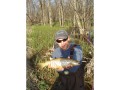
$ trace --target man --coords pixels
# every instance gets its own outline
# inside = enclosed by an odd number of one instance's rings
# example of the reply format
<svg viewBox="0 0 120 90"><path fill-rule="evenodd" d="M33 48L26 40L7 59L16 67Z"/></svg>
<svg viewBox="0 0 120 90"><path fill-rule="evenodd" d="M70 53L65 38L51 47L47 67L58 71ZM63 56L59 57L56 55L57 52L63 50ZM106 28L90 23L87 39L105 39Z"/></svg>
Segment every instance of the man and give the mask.
<svg viewBox="0 0 120 90"><path fill-rule="evenodd" d="M58 88L54 88L51 90L84 90L84 86L83 69L84 69L82 65L82 50L80 46L79 45L75 45L70 43L70 37L66 31L64 30L58 30L60 31L56 32L55 36L55 40L59 47L55 49L53 53L52 54L52 58L70 58L76 60L80 62L80 65L78 66L68 66L64 68L62 67L57 69L57 70L59 74L59 79L61 83L60 84ZM53 68L56 66L52 64L48 66L51 68Z"/></svg>

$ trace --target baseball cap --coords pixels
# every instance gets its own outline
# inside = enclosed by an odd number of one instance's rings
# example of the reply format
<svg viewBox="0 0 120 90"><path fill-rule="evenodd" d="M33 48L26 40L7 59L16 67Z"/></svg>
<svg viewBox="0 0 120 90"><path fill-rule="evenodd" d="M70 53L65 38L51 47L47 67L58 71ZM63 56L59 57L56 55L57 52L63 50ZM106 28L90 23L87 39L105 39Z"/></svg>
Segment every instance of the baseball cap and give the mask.
<svg viewBox="0 0 120 90"><path fill-rule="evenodd" d="M68 37L68 33L64 30L60 30L56 32L55 36L55 40L60 39L66 39Z"/></svg>

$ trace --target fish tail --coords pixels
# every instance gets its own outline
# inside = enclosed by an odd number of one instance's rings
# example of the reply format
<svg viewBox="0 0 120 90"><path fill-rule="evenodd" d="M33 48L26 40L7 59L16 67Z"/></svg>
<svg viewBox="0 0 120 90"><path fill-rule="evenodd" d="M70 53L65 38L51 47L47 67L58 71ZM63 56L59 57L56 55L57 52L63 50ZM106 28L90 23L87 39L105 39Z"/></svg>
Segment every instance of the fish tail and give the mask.
<svg viewBox="0 0 120 90"><path fill-rule="evenodd" d="M37 65L41 68L39 69L42 69L47 65L44 63L40 63Z"/></svg>

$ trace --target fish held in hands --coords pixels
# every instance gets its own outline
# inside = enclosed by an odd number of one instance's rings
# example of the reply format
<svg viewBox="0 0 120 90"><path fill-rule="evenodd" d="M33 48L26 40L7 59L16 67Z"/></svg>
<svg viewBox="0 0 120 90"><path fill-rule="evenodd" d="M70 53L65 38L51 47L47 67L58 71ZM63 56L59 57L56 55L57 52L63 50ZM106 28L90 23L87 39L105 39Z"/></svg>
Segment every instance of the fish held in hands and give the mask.
<svg viewBox="0 0 120 90"><path fill-rule="evenodd" d="M52 59L51 61L47 61L43 63L38 63L38 67L39 65L41 69L47 66L51 65L53 69L56 69L61 67L64 68L68 66L75 66L80 65L80 62L76 60L65 58L58 58L56 59Z"/></svg>

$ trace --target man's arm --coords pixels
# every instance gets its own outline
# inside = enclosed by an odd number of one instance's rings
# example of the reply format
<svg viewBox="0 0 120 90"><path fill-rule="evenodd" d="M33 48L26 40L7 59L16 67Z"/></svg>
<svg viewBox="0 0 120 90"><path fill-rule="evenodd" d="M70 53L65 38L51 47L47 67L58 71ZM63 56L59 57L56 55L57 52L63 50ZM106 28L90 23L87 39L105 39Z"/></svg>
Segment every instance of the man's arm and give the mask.
<svg viewBox="0 0 120 90"><path fill-rule="evenodd" d="M78 44L74 49L73 59L76 60L80 61L81 63L82 61L83 56L82 49Z"/></svg>

